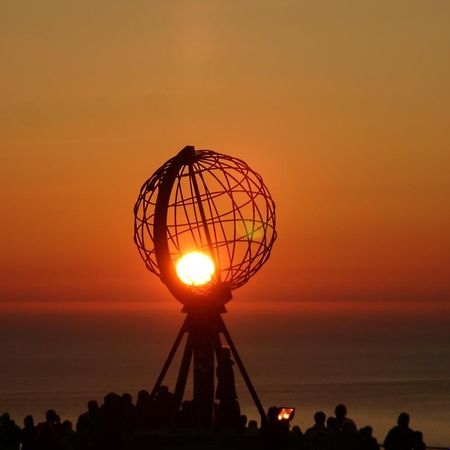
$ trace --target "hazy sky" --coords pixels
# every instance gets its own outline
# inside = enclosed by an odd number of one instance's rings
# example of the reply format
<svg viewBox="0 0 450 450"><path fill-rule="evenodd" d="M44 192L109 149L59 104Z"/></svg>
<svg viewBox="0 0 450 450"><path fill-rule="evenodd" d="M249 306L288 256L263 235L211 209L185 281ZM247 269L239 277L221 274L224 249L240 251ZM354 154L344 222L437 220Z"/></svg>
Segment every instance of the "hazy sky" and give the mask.
<svg viewBox="0 0 450 450"><path fill-rule="evenodd" d="M188 144L241 157L262 174L277 204L279 238L269 263L235 297L243 300L300 301L422 301L448 303L450 286L450 2L446 1L208 1L176 2L90 0L73 2L1 0L0 29L0 145L1 151L0 196L2 208L0 267L0 301L132 301L169 299L169 295L156 277L147 272L133 243L133 206L141 184L167 159Z"/></svg>

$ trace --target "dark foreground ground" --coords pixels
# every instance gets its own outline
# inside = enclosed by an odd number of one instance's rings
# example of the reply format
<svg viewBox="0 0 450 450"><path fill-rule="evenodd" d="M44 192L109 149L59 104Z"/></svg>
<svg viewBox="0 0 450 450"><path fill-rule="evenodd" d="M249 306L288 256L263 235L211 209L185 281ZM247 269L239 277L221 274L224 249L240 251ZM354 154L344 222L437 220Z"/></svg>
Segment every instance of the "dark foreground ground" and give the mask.
<svg viewBox="0 0 450 450"><path fill-rule="evenodd" d="M127 450L150 450L148 449L167 450L183 449L190 450L224 450L228 449L239 450L248 450L265 448L263 441L259 436L229 435L222 435L218 436L212 433L206 432L199 432L187 431L169 432L144 432L138 433L131 438L127 446ZM295 449L295 445L289 447Z"/></svg>
<svg viewBox="0 0 450 450"><path fill-rule="evenodd" d="M291 431L289 439L278 441L267 438L256 433L252 435L247 434L223 433L218 434L211 432L204 432L191 430L163 431L147 431L137 432L126 440L126 450L176 450L180 449L187 450L267 450L271 449L302 450L309 448L297 437ZM448 447L425 447L429 450L448 450ZM379 444L379 448L384 449L383 445Z"/></svg>

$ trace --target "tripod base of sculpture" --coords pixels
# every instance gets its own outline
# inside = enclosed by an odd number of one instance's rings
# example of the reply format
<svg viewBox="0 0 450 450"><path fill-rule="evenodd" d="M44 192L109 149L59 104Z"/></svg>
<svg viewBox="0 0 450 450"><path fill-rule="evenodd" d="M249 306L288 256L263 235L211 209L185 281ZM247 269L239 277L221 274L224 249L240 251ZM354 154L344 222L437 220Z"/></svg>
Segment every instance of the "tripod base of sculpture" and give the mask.
<svg viewBox="0 0 450 450"><path fill-rule="evenodd" d="M154 398L162 383L185 334L187 337L175 388L175 411L179 411L183 398L191 365L193 361L193 423L195 428L206 429L212 428L214 423L215 381L215 359L219 361L222 345L221 334L229 347L249 391L261 417L261 424L266 423L266 414L225 324L221 316L222 311L213 311L197 311L187 312L187 316L177 336L151 393L151 398Z"/></svg>

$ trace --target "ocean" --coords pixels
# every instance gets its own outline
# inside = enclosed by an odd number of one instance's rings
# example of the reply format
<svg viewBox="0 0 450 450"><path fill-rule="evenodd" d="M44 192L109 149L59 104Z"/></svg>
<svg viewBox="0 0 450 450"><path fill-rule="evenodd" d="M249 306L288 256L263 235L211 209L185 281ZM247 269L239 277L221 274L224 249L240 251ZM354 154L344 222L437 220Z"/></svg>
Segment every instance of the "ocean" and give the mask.
<svg viewBox="0 0 450 450"><path fill-rule="evenodd" d="M329 416L339 402L347 406L349 416L360 426L371 425L378 440L382 442L389 428L395 425L398 414L404 411L410 413L412 429L423 431L426 445L450 447L450 339L448 314L433 314L406 308L387 313L383 307L373 309L329 306L316 307L285 304L275 305L235 304L224 317L226 322L264 406L292 406L297 409L293 422L303 430L312 425L314 412L322 410ZM7 411L20 425L25 415L32 414L38 422L42 420L47 409L54 408L62 418L75 422L78 415L85 411L88 399L100 400L110 391L131 393L134 397L140 389L151 389L183 319L176 304L165 307L144 307L130 303L130 306L91 306L86 304L81 308L2 308L0 319L0 413ZM248 418L259 418L240 376L235 373L242 411ZM172 390L180 359L176 359L167 377L167 383ZM192 387L188 384L186 399L190 396Z"/></svg>

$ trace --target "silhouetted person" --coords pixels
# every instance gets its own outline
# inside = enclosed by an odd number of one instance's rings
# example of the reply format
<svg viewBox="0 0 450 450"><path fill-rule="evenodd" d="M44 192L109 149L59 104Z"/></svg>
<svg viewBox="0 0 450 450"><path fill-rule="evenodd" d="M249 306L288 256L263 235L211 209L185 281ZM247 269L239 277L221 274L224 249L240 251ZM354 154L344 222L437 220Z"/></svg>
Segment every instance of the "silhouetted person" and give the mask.
<svg viewBox="0 0 450 450"><path fill-rule="evenodd" d="M63 426L60 419L60 416L55 413L55 421L54 425L56 434L57 444L59 446L62 436L64 432Z"/></svg>
<svg viewBox="0 0 450 450"><path fill-rule="evenodd" d="M247 435L255 437L259 435L259 433L258 424L256 420L250 420L247 425Z"/></svg>
<svg viewBox="0 0 450 450"><path fill-rule="evenodd" d="M237 398L234 373L233 368L234 362L231 358L231 352L229 348L224 346L222 347L218 361L216 372L217 378L216 399L220 400L217 409L217 419L216 421L218 426L232 427L239 428L240 424L240 407Z"/></svg>
<svg viewBox="0 0 450 450"><path fill-rule="evenodd" d="M100 411L100 409L97 401L95 400L89 400L87 406L88 409L86 414L92 419L97 418L98 418Z"/></svg>
<svg viewBox="0 0 450 450"><path fill-rule="evenodd" d="M397 421L397 425L389 431L385 439L384 444L385 450L412 450L414 447L415 438L414 440L414 433L409 427L409 420L410 418L408 414L403 412L399 416Z"/></svg>
<svg viewBox="0 0 450 450"><path fill-rule="evenodd" d="M341 404L340 404L336 406L335 411L335 415L339 430L341 430L344 424L349 424L349 427L352 427L356 433L357 429L356 426L353 420L347 417L347 409L345 405Z"/></svg>
<svg viewBox="0 0 450 450"><path fill-rule="evenodd" d="M291 444L290 448L294 448L298 450L310 450L310 447L308 442L305 436L298 425L296 425L292 427L292 428L290 436L291 440Z"/></svg>
<svg viewBox="0 0 450 450"><path fill-rule="evenodd" d="M243 414L241 414L240 417L239 426L238 430L240 433L244 433L245 432L248 420L247 416Z"/></svg>
<svg viewBox="0 0 450 450"><path fill-rule="evenodd" d="M59 445L59 422L58 417L56 413L52 408L46 412L46 420L43 422L38 424L37 429L37 446L38 450L57 450Z"/></svg>
<svg viewBox="0 0 450 450"><path fill-rule="evenodd" d="M79 450L88 450L92 448L97 450L97 448L101 448L103 447L93 445L91 440L90 433L90 425L88 416L85 414L79 415L76 425L76 437L75 435L76 449Z"/></svg>
<svg viewBox="0 0 450 450"><path fill-rule="evenodd" d="M326 423L326 449L329 450L336 450L338 446L338 438L339 428L338 423L335 417L331 416L327 418Z"/></svg>
<svg viewBox="0 0 450 450"><path fill-rule="evenodd" d="M173 415L175 407L175 398L174 394L170 392L167 386L161 385L158 389L155 398L150 407L150 417L151 425L156 428L166 428L170 426L172 422Z"/></svg>
<svg viewBox="0 0 450 450"><path fill-rule="evenodd" d="M325 424L326 417L325 412L319 411L315 413L314 418L315 424L305 431L305 437L308 442L309 446L311 450L325 450L327 445L326 438L326 432L327 432Z"/></svg>
<svg viewBox="0 0 450 450"><path fill-rule="evenodd" d="M102 448L101 444L104 438L106 425L104 421L97 401L93 400L89 400L87 404L87 411L78 417L76 426L77 434L76 440L84 443L83 445L88 445L94 449ZM79 443L78 446L83 444Z"/></svg>
<svg viewBox="0 0 450 450"><path fill-rule="evenodd" d="M8 413L4 413L0 418L0 449L11 450L19 450L21 430L10 417Z"/></svg>
<svg viewBox="0 0 450 450"><path fill-rule="evenodd" d="M118 394L111 392L104 397L104 402L100 409L104 429L103 430L101 441L103 447L112 450L120 449L122 445L121 440L121 411L122 399Z"/></svg>
<svg viewBox="0 0 450 450"><path fill-rule="evenodd" d="M137 420L137 411L136 407L132 402L132 397L129 393L122 394L122 419L123 423L122 428L126 431L130 431L135 428Z"/></svg>
<svg viewBox="0 0 450 450"><path fill-rule="evenodd" d="M216 399L223 401L230 402L237 399L237 395L235 385L235 381L233 368L234 362L231 358L231 350L227 347L222 347L216 371L217 379Z"/></svg>
<svg viewBox="0 0 450 450"><path fill-rule="evenodd" d="M149 428L150 424L150 413L151 403L150 393L146 390L142 390L138 392L136 407L136 414L137 412L136 427L138 429L142 429Z"/></svg>
<svg viewBox="0 0 450 450"><path fill-rule="evenodd" d="M21 432L21 439L22 445L21 450L36 450L37 431L34 422L32 415L27 415L24 419L24 427Z"/></svg>
<svg viewBox="0 0 450 450"><path fill-rule="evenodd" d="M423 436L422 432L418 431L415 431L414 434L414 447L413 445L414 450L424 450L426 449L426 445L423 440Z"/></svg>
<svg viewBox="0 0 450 450"><path fill-rule="evenodd" d="M341 450L355 450L357 443L357 429L355 424L353 420L347 417L347 410L344 404L340 404L336 406L335 411L336 420L339 428L338 435L338 448Z"/></svg>
<svg viewBox="0 0 450 450"><path fill-rule="evenodd" d="M62 429L62 434L60 442L60 446L61 450L77 450L77 445L75 433L72 427L72 423L68 420L64 420L62 424L61 423Z"/></svg>
<svg viewBox="0 0 450 450"><path fill-rule="evenodd" d="M373 431L371 426L365 426L358 431L358 447L357 445L358 450L379 450L379 446L376 440L373 436Z"/></svg>

